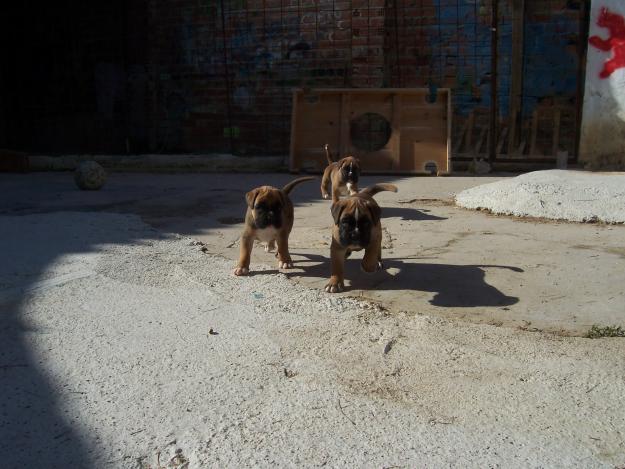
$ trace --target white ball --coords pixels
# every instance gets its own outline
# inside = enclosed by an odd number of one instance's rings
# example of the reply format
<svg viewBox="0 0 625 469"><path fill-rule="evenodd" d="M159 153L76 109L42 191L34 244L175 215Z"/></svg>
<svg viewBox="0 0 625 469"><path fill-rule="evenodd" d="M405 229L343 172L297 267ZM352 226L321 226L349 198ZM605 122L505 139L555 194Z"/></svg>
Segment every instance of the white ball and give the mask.
<svg viewBox="0 0 625 469"><path fill-rule="evenodd" d="M106 173L103 167L95 161L86 161L79 164L75 172L74 177L76 183L79 188L83 190L98 190L106 183Z"/></svg>

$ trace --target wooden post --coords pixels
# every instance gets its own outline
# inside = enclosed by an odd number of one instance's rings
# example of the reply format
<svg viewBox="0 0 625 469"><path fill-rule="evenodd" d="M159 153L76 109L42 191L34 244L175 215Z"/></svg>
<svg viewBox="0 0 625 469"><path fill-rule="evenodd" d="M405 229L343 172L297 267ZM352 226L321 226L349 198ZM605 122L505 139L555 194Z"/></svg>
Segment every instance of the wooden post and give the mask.
<svg viewBox="0 0 625 469"><path fill-rule="evenodd" d="M508 157L513 156L518 138L517 132L519 120L519 113L521 109L521 99L523 83L523 53L525 0L513 0L513 19L512 42L511 80L508 143Z"/></svg>
<svg viewBox="0 0 625 469"><path fill-rule="evenodd" d="M587 50L587 40L586 40L589 24L589 10L590 2L585 1L581 1L579 13L578 52L578 66L577 81L575 125L575 130L576 134L575 138L574 161L578 161L580 145L582 116L584 94L586 66Z"/></svg>
<svg viewBox="0 0 625 469"><path fill-rule="evenodd" d="M561 110L557 106L554 110L554 114L553 125L554 125L553 132L553 140L552 153L554 157L557 157L559 144L560 125L561 119Z"/></svg>
<svg viewBox="0 0 625 469"><path fill-rule="evenodd" d="M452 104L452 91L450 87L447 91L447 154L447 163L446 174L450 174L453 169L452 166L451 141L452 129L453 109Z"/></svg>
<svg viewBox="0 0 625 469"><path fill-rule="evenodd" d="M469 150L470 152L470 148L472 140L472 135L474 128L475 112L471 111L468 117L467 131L466 135L465 146L468 152Z"/></svg>
<svg viewBox="0 0 625 469"><path fill-rule="evenodd" d="M537 108L533 112L531 132L530 141L530 158L534 157L536 153L536 145L538 128L539 118L539 112Z"/></svg>
<svg viewBox="0 0 625 469"><path fill-rule="evenodd" d="M392 113L391 126L392 130L390 142L390 146L393 153L392 168L394 170L399 170L400 168L401 121L401 99L399 95L393 93L392 98Z"/></svg>
<svg viewBox="0 0 625 469"><path fill-rule="evenodd" d="M496 149L498 118L498 107L497 90L498 86L497 82L498 62L498 7L499 0L492 0L491 19L491 99L490 122L490 138L488 152L489 156L489 160L492 164L496 157Z"/></svg>

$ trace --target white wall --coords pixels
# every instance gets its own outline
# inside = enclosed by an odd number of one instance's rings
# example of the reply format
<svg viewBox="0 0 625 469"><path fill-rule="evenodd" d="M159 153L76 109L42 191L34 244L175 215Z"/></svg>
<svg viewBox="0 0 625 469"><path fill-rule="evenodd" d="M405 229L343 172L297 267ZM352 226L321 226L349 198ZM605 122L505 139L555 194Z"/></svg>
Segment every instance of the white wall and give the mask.
<svg viewBox="0 0 625 469"><path fill-rule="evenodd" d="M604 68L604 63L614 57L614 49L606 52L599 49L593 45L589 39L587 57L585 89L581 132L579 161L591 169L625 169L625 67L615 70L610 76L603 78L599 76ZM592 0L590 19L589 38L596 36L607 40L611 35L608 28L599 26L602 8L607 8L610 12L620 15L625 19L625 0ZM621 53L625 54L625 45Z"/></svg>

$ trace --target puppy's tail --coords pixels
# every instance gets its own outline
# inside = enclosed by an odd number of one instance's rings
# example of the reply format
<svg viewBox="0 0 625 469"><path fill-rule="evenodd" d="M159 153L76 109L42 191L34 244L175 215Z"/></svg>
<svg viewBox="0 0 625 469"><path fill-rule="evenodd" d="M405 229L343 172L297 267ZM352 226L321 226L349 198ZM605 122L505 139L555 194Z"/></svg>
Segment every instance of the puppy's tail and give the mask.
<svg viewBox="0 0 625 469"><path fill-rule="evenodd" d="M281 190L287 194L289 194L292 189L299 184L303 182L315 179L317 178L313 176L308 176L304 177L298 178L290 182L283 187Z"/></svg>
<svg viewBox="0 0 625 469"><path fill-rule="evenodd" d="M325 144L324 147L325 152L328 163L328 164L332 164L334 162L329 148L329 144Z"/></svg>
<svg viewBox="0 0 625 469"><path fill-rule="evenodd" d="M386 191L397 192L398 190L396 186L392 184L381 183L362 189L359 193L364 194L371 196L375 195L379 192Z"/></svg>

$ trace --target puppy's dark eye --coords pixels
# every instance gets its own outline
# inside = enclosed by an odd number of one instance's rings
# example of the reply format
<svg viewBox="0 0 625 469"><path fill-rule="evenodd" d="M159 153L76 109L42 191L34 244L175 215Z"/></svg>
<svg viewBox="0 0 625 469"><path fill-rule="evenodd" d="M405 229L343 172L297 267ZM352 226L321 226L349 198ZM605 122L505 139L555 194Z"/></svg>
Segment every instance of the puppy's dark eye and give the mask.
<svg viewBox="0 0 625 469"><path fill-rule="evenodd" d="M354 226L355 224L355 219L352 217L343 217L340 221L341 224L348 226Z"/></svg>
<svg viewBox="0 0 625 469"><path fill-rule="evenodd" d="M371 224L370 220L367 218L362 218L358 221L358 225L361 230L364 230L369 228Z"/></svg>

